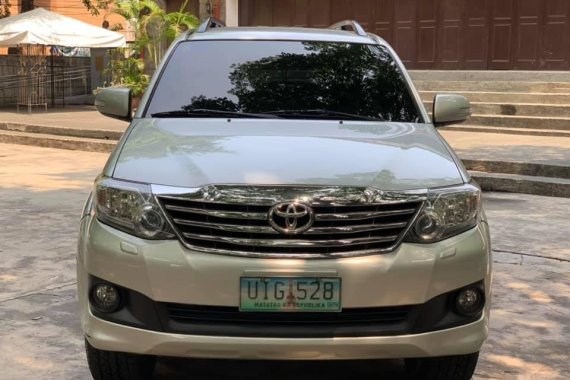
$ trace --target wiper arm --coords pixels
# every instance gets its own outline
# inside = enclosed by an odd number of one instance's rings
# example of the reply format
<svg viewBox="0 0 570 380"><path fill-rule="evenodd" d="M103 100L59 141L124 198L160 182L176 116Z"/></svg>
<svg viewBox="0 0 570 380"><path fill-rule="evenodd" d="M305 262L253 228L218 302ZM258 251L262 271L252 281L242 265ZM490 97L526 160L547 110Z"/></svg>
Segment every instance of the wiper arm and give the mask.
<svg viewBox="0 0 570 380"><path fill-rule="evenodd" d="M265 114L269 114L289 116L295 117L296 116L312 115L317 116L336 116L341 117L344 119L350 119L372 121L383 121L384 119L377 117L371 117L360 115L342 112L323 109L303 109L299 110L279 110L262 112Z"/></svg>
<svg viewBox="0 0 570 380"><path fill-rule="evenodd" d="M261 113L252 113L233 111L227 111L221 110L209 109L199 108L201 109L177 110L159 112L151 114L152 117L161 118L170 118L193 117L223 116L229 117L250 118L272 118L270 119L281 118L278 116L269 114Z"/></svg>

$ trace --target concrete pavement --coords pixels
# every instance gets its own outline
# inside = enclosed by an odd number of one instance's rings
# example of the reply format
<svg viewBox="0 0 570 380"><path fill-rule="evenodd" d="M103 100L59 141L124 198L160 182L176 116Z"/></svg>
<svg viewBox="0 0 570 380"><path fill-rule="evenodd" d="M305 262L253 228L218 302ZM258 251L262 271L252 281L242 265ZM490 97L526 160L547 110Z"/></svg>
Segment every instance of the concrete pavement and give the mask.
<svg viewBox="0 0 570 380"><path fill-rule="evenodd" d="M490 133L465 132L441 128L440 132L460 157L466 167L484 190L493 191L503 191L565 197L570 198L570 138L553 136L537 136Z"/></svg>
<svg viewBox="0 0 570 380"><path fill-rule="evenodd" d="M104 116L97 111L94 106L67 106L63 108L50 108L47 112L41 111L36 111L29 114L25 112L18 112L12 109L0 109L0 123L11 123L25 125L35 125L87 130L103 130L123 132L128 126L127 122L122 121Z"/></svg>
<svg viewBox="0 0 570 380"><path fill-rule="evenodd" d="M570 166L570 138L566 138L547 136L533 136L468 132L452 131L444 128L439 131L462 159L519 162L564 166Z"/></svg>
<svg viewBox="0 0 570 380"><path fill-rule="evenodd" d="M0 257L0 366L2 379L89 379L77 313L74 266L77 225L83 202L89 192L93 178L98 174L106 159L106 154L0 144ZM487 193L484 199L492 229L494 257L493 309L490 336L483 349L475 379L567 379L569 374L570 326L570 239L567 232L570 228L567 212L570 207L570 199L514 194ZM216 361L161 359L156 374L157 379L255 379L262 373L271 373L272 380L325 378L335 380L351 377L361 379L400 378L403 370L400 361L374 362L309 363L253 362Z"/></svg>

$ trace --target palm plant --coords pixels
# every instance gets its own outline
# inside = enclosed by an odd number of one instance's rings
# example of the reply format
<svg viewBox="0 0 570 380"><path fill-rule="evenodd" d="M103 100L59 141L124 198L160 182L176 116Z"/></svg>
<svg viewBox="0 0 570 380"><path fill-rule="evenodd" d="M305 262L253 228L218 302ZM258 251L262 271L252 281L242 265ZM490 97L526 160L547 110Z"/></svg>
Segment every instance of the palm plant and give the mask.
<svg viewBox="0 0 570 380"><path fill-rule="evenodd" d="M183 3L179 11L175 12L168 12L157 4L155 0L117 0L113 12L123 17L131 26L135 34L135 47L146 50L155 68L156 68L165 52L166 44L171 41L184 31L196 27L199 22L197 18L184 10L187 6L188 0Z"/></svg>
<svg viewBox="0 0 570 380"><path fill-rule="evenodd" d="M134 32L135 41L127 50L121 53L123 62L112 62L110 71L113 78L112 83L118 85L125 85L133 89L133 95L142 94L148 84L148 75L145 74L144 59L140 58L141 53L146 52L155 69L165 53L166 44L171 41L184 31L196 27L199 22L196 17L184 11L186 7L188 0L183 3L179 11L169 13L158 5L155 0L115 0L112 12L122 16Z"/></svg>
<svg viewBox="0 0 570 380"><path fill-rule="evenodd" d="M146 15L140 18L141 26L145 39L146 47L150 58L156 68L165 52L167 42L171 41L184 31L196 27L199 22L197 18L191 14L184 11L188 1L186 0L181 6L180 10L176 12L167 12L162 8L153 0L142 0L141 2L143 7L146 11Z"/></svg>
<svg viewBox="0 0 570 380"><path fill-rule="evenodd" d="M112 12L119 15L125 19L125 22L129 24L135 35L135 41L134 43L135 47L144 47L146 43L146 34L144 29L142 26L143 24L141 19L144 17L145 9L143 1L137 0L116 0ZM117 29L121 29L123 28L119 25Z"/></svg>

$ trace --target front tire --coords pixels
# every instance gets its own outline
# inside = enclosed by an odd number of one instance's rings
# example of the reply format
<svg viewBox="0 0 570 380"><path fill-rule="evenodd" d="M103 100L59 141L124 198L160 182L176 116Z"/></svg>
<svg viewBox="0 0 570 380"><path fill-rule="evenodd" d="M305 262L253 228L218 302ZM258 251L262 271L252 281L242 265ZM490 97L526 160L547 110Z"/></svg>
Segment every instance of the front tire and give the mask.
<svg viewBox="0 0 570 380"><path fill-rule="evenodd" d="M411 379L436 380L467 380L471 379L475 370L477 364L479 352L464 355L440 357L422 358L413 358L405 360L406 368Z"/></svg>
<svg viewBox="0 0 570 380"><path fill-rule="evenodd" d="M152 378L156 361L156 357L152 356L131 354L129 353L100 350L94 347L85 339L85 345L88 364L92 377L96 380L146 380Z"/></svg>

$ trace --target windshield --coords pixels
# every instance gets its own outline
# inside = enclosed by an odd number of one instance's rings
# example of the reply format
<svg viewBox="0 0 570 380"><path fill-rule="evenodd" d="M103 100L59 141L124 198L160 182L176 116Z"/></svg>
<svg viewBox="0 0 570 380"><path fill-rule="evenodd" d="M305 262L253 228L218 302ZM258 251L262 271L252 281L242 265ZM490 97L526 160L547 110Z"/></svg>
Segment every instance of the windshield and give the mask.
<svg viewBox="0 0 570 380"><path fill-rule="evenodd" d="M192 41L181 43L173 53L158 82L146 111L147 116L161 117L168 113L175 116L205 114L205 110L234 112L274 114L282 118L322 118L326 116L346 119L415 122L420 121L420 115L408 90L401 72L393 59L384 48L376 45L344 43L288 41L221 41Z"/></svg>

